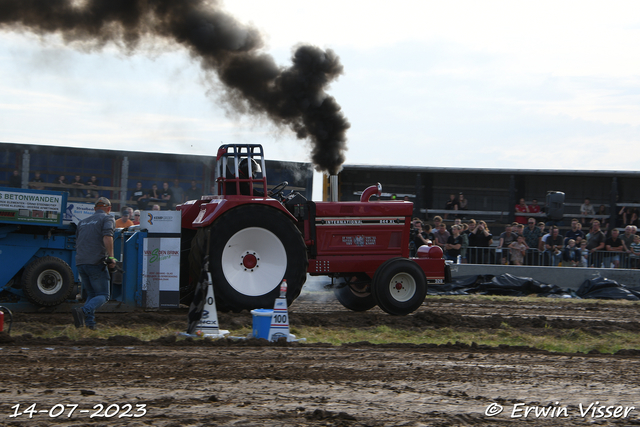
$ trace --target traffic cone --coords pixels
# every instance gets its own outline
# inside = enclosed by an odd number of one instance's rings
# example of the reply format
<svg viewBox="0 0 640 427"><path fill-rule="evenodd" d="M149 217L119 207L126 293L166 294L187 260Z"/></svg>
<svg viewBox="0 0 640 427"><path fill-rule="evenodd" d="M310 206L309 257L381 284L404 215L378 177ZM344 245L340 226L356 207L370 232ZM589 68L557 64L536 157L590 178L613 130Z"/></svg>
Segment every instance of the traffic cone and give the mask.
<svg viewBox="0 0 640 427"><path fill-rule="evenodd" d="M207 290L207 294L204 307L201 318L196 327L196 335L201 337L216 338L224 338L225 334L229 334L229 330L220 330L219 326L213 286L210 275L211 274L207 272L209 281Z"/></svg>
<svg viewBox="0 0 640 427"><path fill-rule="evenodd" d="M286 279L282 281L280 289L280 296L275 300L274 307L269 330L268 341L278 341L279 338L285 337L287 341L291 341L293 336L290 334L289 327L289 323L287 303L286 297L287 287Z"/></svg>

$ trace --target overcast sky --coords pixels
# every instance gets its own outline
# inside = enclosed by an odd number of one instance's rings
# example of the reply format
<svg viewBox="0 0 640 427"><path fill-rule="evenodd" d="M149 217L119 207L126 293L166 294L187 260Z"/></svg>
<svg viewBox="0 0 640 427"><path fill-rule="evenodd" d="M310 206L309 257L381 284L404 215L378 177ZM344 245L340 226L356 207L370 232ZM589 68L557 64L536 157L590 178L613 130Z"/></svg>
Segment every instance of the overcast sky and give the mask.
<svg viewBox="0 0 640 427"><path fill-rule="evenodd" d="M289 66L292 47L303 42L335 50L344 66L344 74L329 88L352 125L348 135L347 164L564 169L637 170L640 163L640 58L640 2L486 1L370 1L226 0L225 7L236 19L261 29L267 44L266 49L282 66ZM228 114L204 80L200 67L179 48L127 55L110 46L99 52L85 53L64 46L55 36L41 40L31 34L0 32L0 142L214 155L219 143L263 143L269 159L309 161L308 146L291 135L290 131L276 129L265 120Z"/></svg>

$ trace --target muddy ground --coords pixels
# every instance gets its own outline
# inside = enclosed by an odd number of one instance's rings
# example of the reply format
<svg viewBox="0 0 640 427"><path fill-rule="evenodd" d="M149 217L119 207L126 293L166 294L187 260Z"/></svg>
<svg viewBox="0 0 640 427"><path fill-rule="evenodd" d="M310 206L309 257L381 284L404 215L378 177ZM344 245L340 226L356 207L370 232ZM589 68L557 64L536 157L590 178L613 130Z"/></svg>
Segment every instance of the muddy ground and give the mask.
<svg viewBox="0 0 640 427"><path fill-rule="evenodd" d="M45 340L22 335L9 337L0 334L2 365L0 373L0 425L105 426L417 426L534 425L538 426L640 425L640 351L621 351L614 355L592 354L558 354L527 348L470 346L451 344L445 346L359 343L344 345L285 343L268 344L258 340L241 341L177 340L172 335L147 343L128 337L115 337L105 340ZM351 313L332 300L320 303L300 298L290 309L291 324L336 328L386 325L416 330L443 326L468 330L497 328L505 320L513 327L545 334L547 330L580 328L591 333L620 330L640 330L637 317L639 305L598 302L577 305L558 299L541 298L535 302L471 302L462 298L430 300L411 316L393 318L376 309L363 313ZM108 325L165 324L185 324L186 311L166 313L103 314L99 320ZM68 314L16 314L16 322L36 330L70 323ZM252 324L250 313L219 314L221 326L231 329Z"/></svg>

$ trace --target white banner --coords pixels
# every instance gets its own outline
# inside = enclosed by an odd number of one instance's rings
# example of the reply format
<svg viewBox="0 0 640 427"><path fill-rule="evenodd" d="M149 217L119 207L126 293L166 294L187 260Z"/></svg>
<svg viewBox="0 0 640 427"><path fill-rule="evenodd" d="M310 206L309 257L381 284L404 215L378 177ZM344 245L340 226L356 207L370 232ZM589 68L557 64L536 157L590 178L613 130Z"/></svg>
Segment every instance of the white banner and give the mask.
<svg viewBox="0 0 640 427"><path fill-rule="evenodd" d="M142 230L146 230L150 233L174 233L179 234L181 231L181 212L177 211L142 211L141 213L140 226Z"/></svg>
<svg viewBox="0 0 640 427"><path fill-rule="evenodd" d="M156 307L160 308L167 307L177 307L179 302L180 248L180 238L144 238L143 251L142 290L146 297L144 304L147 308Z"/></svg>

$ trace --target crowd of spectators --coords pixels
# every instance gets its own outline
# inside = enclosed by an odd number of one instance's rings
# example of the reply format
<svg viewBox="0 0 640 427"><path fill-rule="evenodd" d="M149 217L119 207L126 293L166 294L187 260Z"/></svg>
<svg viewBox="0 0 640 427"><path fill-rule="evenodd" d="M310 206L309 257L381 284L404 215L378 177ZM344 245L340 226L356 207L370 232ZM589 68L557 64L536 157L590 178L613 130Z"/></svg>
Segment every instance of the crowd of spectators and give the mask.
<svg viewBox="0 0 640 427"><path fill-rule="evenodd" d="M78 198L87 198L96 199L101 196L99 190L100 182L95 175L90 176L85 182L80 175L75 175L71 181L67 180L66 175L60 175L50 184L55 184L55 187L47 185L40 172L35 172L33 176L30 180L29 188L39 190L45 190L47 187L54 190L69 190L69 197ZM19 179L15 183L11 181L10 186L16 188L21 188L21 183ZM17 176L17 171L14 171L14 176Z"/></svg>
<svg viewBox="0 0 640 427"><path fill-rule="evenodd" d="M134 205L140 210L155 210L168 209L173 210L178 205L183 203L188 200L195 200L200 198L203 194L196 181L192 180L188 189L181 187L179 180L175 179L171 187L168 181L162 182L162 188L158 188L158 184L153 183L150 189L144 190L142 182L138 181L135 188L131 191L129 199L130 204Z"/></svg>
<svg viewBox="0 0 640 427"><path fill-rule="evenodd" d="M569 230L563 233L557 225L538 221L533 217L527 218L525 224L515 222L505 225L502 233L494 235L485 221L472 219L465 221L457 217L449 227L441 216L434 216L433 224L425 223L420 218L413 218L411 231L410 250L412 257L421 245L435 245L441 247L446 259L459 263L490 264L533 265L584 267L640 268L640 236L637 225L628 224L622 234L618 228L603 231L600 220L596 219L591 220L588 230L583 230L583 224L579 218L573 218Z"/></svg>
<svg viewBox="0 0 640 427"><path fill-rule="evenodd" d="M140 210L149 209L153 210L174 209L177 205L189 200L198 199L204 194L194 179L188 188L181 186L179 179L174 179L172 187L168 181L162 182L162 188L158 188L158 184L152 184L151 188L144 190L142 182L137 182L135 188L130 193L128 200ZM65 175L60 175L48 185L40 172L35 172L29 181L29 188L39 190L51 189L59 191L64 190L69 191L69 196L76 199L84 198L93 199L100 197L100 182L95 174L84 180L80 175L76 175L69 181ZM14 170L9 179L8 186L14 188L21 188L22 183L19 170Z"/></svg>

